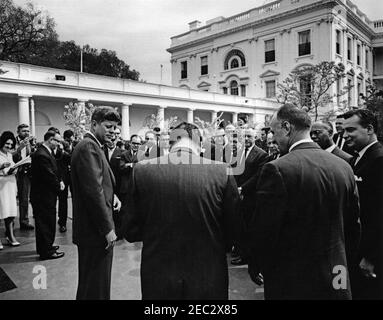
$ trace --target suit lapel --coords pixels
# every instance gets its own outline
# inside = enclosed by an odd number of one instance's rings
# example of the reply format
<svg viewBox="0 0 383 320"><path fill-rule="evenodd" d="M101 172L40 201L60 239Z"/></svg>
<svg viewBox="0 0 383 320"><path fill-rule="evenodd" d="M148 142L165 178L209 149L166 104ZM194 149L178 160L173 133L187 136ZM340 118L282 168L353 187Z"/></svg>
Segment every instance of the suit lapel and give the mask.
<svg viewBox="0 0 383 320"><path fill-rule="evenodd" d="M354 164L357 158L355 156L353 157L352 164L354 171L355 174L359 173L364 170L365 167L368 166L371 161L371 158L374 151L380 148L379 142L373 145L369 148L367 150L362 157L355 166Z"/></svg>

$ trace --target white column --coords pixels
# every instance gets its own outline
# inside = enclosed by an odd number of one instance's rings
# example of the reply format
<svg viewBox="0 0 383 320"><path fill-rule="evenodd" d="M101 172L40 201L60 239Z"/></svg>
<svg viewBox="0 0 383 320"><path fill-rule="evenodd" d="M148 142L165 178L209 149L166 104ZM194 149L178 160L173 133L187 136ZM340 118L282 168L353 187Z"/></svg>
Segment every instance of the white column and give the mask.
<svg viewBox="0 0 383 320"><path fill-rule="evenodd" d="M232 123L234 124L238 122L238 113L237 112L233 112L232 115Z"/></svg>
<svg viewBox="0 0 383 320"><path fill-rule="evenodd" d="M157 113L158 118L160 119L159 122L160 120L159 126L162 131L164 129L165 115L165 110L166 106L159 106Z"/></svg>
<svg viewBox="0 0 383 320"><path fill-rule="evenodd" d="M121 121L122 124L121 129L121 135L122 139L127 140L131 139L130 138L130 124L129 126L130 121L129 108L130 106L126 104L123 104L121 107L122 118Z"/></svg>
<svg viewBox="0 0 383 320"><path fill-rule="evenodd" d="M18 96L18 100L19 110L18 108L19 114L19 124L27 124L28 126L30 125L29 108L29 97L27 96Z"/></svg>
<svg viewBox="0 0 383 320"><path fill-rule="evenodd" d="M217 117L217 111L211 111L211 122L213 122Z"/></svg>
<svg viewBox="0 0 383 320"><path fill-rule="evenodd" d="M190 123L194 123L194 109L191 109L191 108L187 110L187 122Z"/></svg>
<svg viewBox="0 0 383 320"><path fill-rule="evenodd" d="M34 100L32 97L30 100L30 116L31 122L30 120L31 128L31 134L32 136L36 136L36 132L35 115L35 105Z"/></svg>

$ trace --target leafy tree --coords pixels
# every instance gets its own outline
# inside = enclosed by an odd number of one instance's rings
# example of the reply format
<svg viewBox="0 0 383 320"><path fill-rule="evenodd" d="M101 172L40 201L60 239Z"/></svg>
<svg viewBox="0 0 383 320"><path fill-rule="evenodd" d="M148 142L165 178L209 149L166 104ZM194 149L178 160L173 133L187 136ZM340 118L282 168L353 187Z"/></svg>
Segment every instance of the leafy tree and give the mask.
<svg viewBox="0 0 383 320"><path fill-rule="evenodd" d="M59 41L55 28L54 20L49 16L34 8L32 4L27 4L26 8L18 7L10 0L0 0L0 60L5 60L76 71L80 71L80 63L81 47L73 41L67 41L63 42ZM99 51L87 45L83 49L83 71L89 73L129 79L135 80L139 80L139 73L117 57L116 52L105 49Z"/></svg>
<svg viewBox="0 0 383 320"><path fill-rule="evenodd" d="M282 83L278 85L279 92L277 96L278 103L290 103L298 107L306 110L313 115L316 122L318 119L320 109L327 106L332 103L334 98L339 98L348 93L351 87L346 86L337 93L330 94L329 89L337 82L346 77L345 68L343 64L335 64L335 62L330 62L325 61L313 66L306 66L293 70L287 78ZM344 100L341 104L345 104Z"/></svg>
<svg viewBox="0 0 383 320"><path fill-rule="evenodd" d="M366 89L367 94L365 95L367 96L362 95L362 99L364 103L364 107L372 111L376 116L378 120L379 128L377 134L379 140L383 142L383 90L381 90L377 89L377 87L373 85L369 85Z"/></svg>
<svg viewBox="0 0 383 320"><path fill-rule="evenodd" d="M29 56L32 56L38 53L41 49L41 44L48 39L57 39L57 35L54 29L55 25L53 19L48 16L44 17L41 11L35 9L31 3L27 4L25 9L19 6L17 6L10 0L1 0L0 5L0 59L18 62L25 62Z"/></svg>

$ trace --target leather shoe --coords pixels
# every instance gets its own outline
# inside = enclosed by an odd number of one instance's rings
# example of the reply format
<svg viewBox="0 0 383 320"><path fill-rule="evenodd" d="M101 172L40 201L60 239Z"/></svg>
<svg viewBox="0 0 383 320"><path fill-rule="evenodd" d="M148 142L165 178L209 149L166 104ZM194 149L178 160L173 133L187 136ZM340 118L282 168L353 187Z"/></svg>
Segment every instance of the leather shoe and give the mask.
<svg viewBox="0 0 383 320"><path fill-rule="evenodd" d="M34 226L30 224L21 224L20 226L20 230L25 230L27 231L34 230Z"/></svg>
<svg viewBox="0 0 383 320"><path fill-rule="evenodd" d="M40 260L46 260L57 259L61 258L66 254L63 252L54 252L46 256L40 256Z"/></svg>
<svg viewBox="0 0 383 320"><path fill-rule="evenodd" d="M59 229L60 233L65 233L67 230L68 229L64 226L60 226Z"/></svg>
<svg viewBox="0 0 383 320"><path fill-rule="evenodd" d="M59 247L58 245L54 245L53 247L52 245L52 251L56 251L60 248Z"/></svg>
<svg viewBox="0 0 383 320"><path fill-rule="evenodd" d="M247 260L243 259L245 258L240 257L239 258L233 259L231 260L231 264L234 265L239 266L248 264Z"/></svg>

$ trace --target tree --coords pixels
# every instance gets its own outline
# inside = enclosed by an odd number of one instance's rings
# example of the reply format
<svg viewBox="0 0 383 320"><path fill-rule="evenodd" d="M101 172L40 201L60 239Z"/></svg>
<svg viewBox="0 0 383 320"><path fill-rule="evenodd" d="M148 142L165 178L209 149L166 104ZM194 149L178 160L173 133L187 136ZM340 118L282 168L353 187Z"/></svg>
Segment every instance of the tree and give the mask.
<svg viewBox="0 0 383 320"><path fill-rule="evenodd" d="M10 0L1 0L0 5L0 60L5 60L17 62L25 62L28 57L38 54L42 47L41 44L48 39L57 39L57 35L54 29L55 25L54 20L48 16L44 17L41 11L35 9L31 3L28 3L25 8L17 6Z"/></svg>
<svg viewBox="0 0 383 320"><path fill-rule="evenodd" d="M378 120L378 130L377 135L379 140L383 142L383 90L381 90L377 89L377 87L373 85L369 85L366 89L366 96L362 95L362 99L364 103L365 108L370 110L374 113Z"/></svg>
<svg viewBox="0 0 383 320"><path fill-rule="evenodd" d="M58 36L55 30L55 21L47 14L35 9L30 3L24 8L17 6L10 0L0 0L0 60L4 60L76 71L80 71L80 65L81 47L73 41L67 41L63 42L59 41ZM86 44L83 49L84 72L102 75L135 80L139 80L139 73L117 57L117 53L103 48L100 52Z"/></svg>
<svg viewBox="0 0 383 320"><path fill-rule="evenodd" d="M336 93L330 94L329 89L336 83L346 77L345 68L343 64L337 64L333 62L324 61L314 66L306 66L293 70L287 78L282 83L278 85L279 92L277 96L278 103L290 103L298 107L306 110L313 116L317 122L320 109L332 104L334 98L339 98L348 93L351 87L346 86L344 87Z"/></svg>
<svg viewBox="0 0 383 320"><path fill-rule="evenodd" d="M69 127L74 133L76 140L79 140L83 138L83 136L87 130L90 130L91 116L95 108L93 104L87 103L83 105L71 102L67 105L65 105L64 110L63 116L65 121L65 125Z"/></svg>

